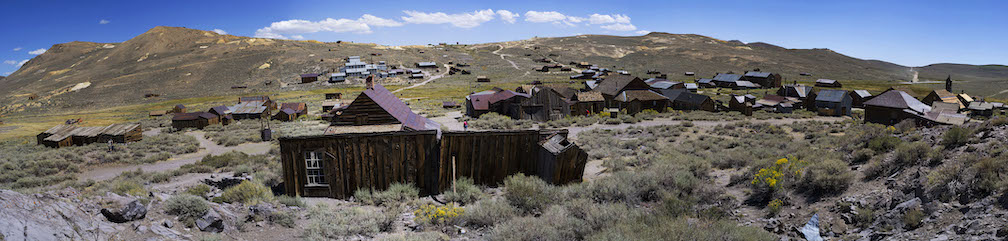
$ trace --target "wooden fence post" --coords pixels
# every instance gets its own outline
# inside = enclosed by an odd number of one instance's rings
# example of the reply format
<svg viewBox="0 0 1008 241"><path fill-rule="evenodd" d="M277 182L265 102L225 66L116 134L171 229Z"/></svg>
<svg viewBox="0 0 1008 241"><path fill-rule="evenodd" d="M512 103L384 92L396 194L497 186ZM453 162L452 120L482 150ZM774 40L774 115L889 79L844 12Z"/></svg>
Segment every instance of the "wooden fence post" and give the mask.
<svg viewBox="0 0 1008 241"><path fill-rule="evenodd" d="M452 175L453 179L452 184L453 192L457 193L456 187L455 182L456 184L456 163L455 156L453 156L452 159Z"/></svg>

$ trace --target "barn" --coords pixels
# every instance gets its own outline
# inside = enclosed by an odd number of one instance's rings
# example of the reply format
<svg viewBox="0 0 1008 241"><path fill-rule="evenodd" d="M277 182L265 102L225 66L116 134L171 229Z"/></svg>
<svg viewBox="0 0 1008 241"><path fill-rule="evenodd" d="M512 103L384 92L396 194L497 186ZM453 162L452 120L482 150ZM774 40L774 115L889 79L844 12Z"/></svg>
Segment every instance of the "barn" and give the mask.
<svg viewBox="0 0 1008 241"><path fill-rule="evenodd" d="M179 130L189 128L201 129L209 125L218 124L219 122L219 118L217 115L206 112L193 112L189 113L177 113L173 115L172 122L172 127Z"/></svg>
<svg viewBox="0 0 1008 241"><path fill-rule="evenodd" d="M292 121L298 118L299 116L307 114L307 108L306 103L300 102L302 103L281 103L280 109L276 115L274 115L274 119L285 121Z"/></svg>
<svg viewBox="0 0 1008 241"><path fill-rule="evenodd" d="M369 79L366 83L367 88L348 105L342 109L341 113L333 118L331 125L341 126L350 125L372 125L401 124L403 130L412 130L416 131L425 130L439 130L440 124L423 117L413 112L409 107L381 85L373 82Z"/></svg>
<svg viewBox="0 0 1008 241"><path fill-rule="evenodd" d="M842 84L839 81L830 79L818 79L814 82L816 87L837 88L842 88Z"/></svg>

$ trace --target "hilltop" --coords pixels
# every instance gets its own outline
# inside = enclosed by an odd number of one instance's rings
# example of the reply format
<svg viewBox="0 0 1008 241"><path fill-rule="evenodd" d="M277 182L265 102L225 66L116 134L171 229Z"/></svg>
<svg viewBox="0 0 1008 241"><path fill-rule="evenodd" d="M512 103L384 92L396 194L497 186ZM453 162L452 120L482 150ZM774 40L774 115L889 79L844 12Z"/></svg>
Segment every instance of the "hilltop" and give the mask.
<svg viewBox="0 0 1008 241"><path fill-rule="evenodd" d="M281 91L285 83L295 83L298 74L331 71L341 64L343 56L355 55L370 56L374 61L383 60L394 66L410 66L417 61L470 62L478 70L500 82L526 82L532 79L564 81L566 74L543 74L527 71L541 63L532 62L534 58L549 57L563 64L573 61L587 61L601 66L628 70L642 78L648 69L656 69L669 74L669 78L686 80L683 72L696 72L696 77L707 77L719 72L739 72L757 68L782 74L788 82L826 78L842 80L887 82L893 84L913 78L909 67L876 60L856 59L828 49L790 49L759 42L726 41L694 34L651 33L643 36L584 35L568 37L544 38L466 46L425 46L391 47L369 44L268 39L236 36L179 27L155 27L144 33L120 43L71 42L53 45L47 52L32 59L20 69L0 81L0 100L9 105L0 107L0 112L71 110L87 107L150 103L172 99L276 91ZM983 86L995 81L1004 81L1008 68L994 65L935 64L916 68L921 79L943 79L950 74L956 79ZM443 82L460 81L462 78L446 78ZM157 94L157 98L145 98L145 94ZM999 94L995 91L977 94L988 95ZM39 96L32 101L26 96ZM798 73L812 73L803 77Z"/></svg>

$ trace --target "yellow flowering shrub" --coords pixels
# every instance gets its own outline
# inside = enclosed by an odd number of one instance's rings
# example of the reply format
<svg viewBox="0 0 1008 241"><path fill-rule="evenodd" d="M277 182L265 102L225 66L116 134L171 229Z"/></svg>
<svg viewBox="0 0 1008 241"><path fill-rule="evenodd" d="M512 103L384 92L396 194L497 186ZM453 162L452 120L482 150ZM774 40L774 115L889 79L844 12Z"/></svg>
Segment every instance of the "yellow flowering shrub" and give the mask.
<svg viewBox="0 0 1008 241"><path fill-rule="evenodd" d="M806 162L801 160L797 161L790 161L786 158L782 158L775 161L773 165L767 168L762 168L755 174L751 183L760 187L764 186L770 189L775 189L781 185L781 181L787 178L795 177L800 175L804 166L805 166Z"/></svg>
<svg viewBox="0 0 1008 241"><path fill-rule="evenodd" d="M414 213L416 222L422 224L433 224L437 225L454 223L460 215L461 216L464 212L464 208L456 206L453 202L443 206L439 206L432 204L421 205Z"/></svg>
<svg viewBox="0 0 1008 241"><path fill-rule="evenodd" d="M767 206L769 213L774 216L778 214L783 206L783 201L780 199L773 199Z"/></svg>

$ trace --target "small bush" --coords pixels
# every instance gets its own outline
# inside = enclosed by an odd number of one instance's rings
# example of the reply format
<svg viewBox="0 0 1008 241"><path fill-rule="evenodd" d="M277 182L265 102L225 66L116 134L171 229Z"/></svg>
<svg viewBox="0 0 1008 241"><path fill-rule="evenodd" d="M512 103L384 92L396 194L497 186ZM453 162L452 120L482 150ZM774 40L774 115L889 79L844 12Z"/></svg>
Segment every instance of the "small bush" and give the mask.
<svg viewBox="0 0 1008 241"><path fill-rule="evenodd" d="M907 166L917 165L930 163L931 160L934 154L932 148L927 143L921 142L914 142L912 143L902 144L898 146L894 152L893 161L898 169Z"/></svg>
<svg viewBox="0 0 1008 241"><path fill-rule="evenodd" d="M811 194L816 196L823 195L840 194L849 186L853 176L846 163L838 160L828 159L822 161L810 163L805 170L799 186Z"/></svg>
<svg viewBox="0 0 1008 241"><path fill-rule="evenodd" d="M393 222L395 221L396 215L382 210L371 210L360 207L353 207L337 209L332 209L325 205L319 205L310 209L308 213L308 218L313 221L304 229L303 236L309 240L323 240L344 239L348 236L360 235L366 237L370 237L377 233L391 230Z"/></svg>
<svg viewBox="0 0 1008 241"><path fill-rule="evenodd" d="M540 211L555 200L557 196L555 188L537 177L529 176L520 173L509 177L503 182L506 190L504 197L513 205L526 212L533 212Z"/></svg>
<svg viewBox="0 0 1008 241"><path fill-rule="evenodd" d="M962 146L968 143L973 134L973 130L968 128L956 126L951 128L944 133L942 139L940 143L948 149L952 149L957 147Z"/></svg>
<svg viewBox="0 0 1008 241"><path fill-rule="evenodd" d="M874 157L875 153L872 149L864 148L863 148L852 153L851 162L852 163L865 163L872 159Z"/></svg>
<svg viewBox="0 0 1008 241"><path fill-rule="evenodd" d="M919 209L913 208L915 209L907 209L904 214L902 219L905 226L908 230L912 230L917 228L921 226L922 222L926 215Z"/></svg>
<svg viewBox="0 0 1008 241"><path fill-rule="evenodd" d="M377 205L401 203L414 200L419 197L419 190L411 184L394 183L389 186L390 187L383 191L376 191L365 189L356 190L354 195L356 199L363 203L371 205Z"/></svg>
<svg viewBox="0 0 1008 241"><path fill-rule="evenodd" d="M192 186L187 188L184 192L184 193L192 195L201 197L206 196L207 193L211 191L211 187L205 184L197 184L199 185Z"/></svg>
<svg viewBox="0 0 1008 241"><path fill-rule="evenodd" d="M206 200L200 197L188 194L181 194L170 197L164 204L164 209L167 214L179 216L180 219L187 225L191 225L192 222L206 214L209 209L209 206Z"/></svg>
<svg viewBox="0 0 1008 241"><path fill-rule="evenodd" d="M243 182L235 186L226 189L220 197L222 202L233 203L242 203L248 205L254 205L260 202L267 202L273 199L273 197L271 189L259 183L250 181L243 181Z"/></svg>
<svg viewBox="0 0 1008 241"><path fill-rule="evenodd" d="M783 207L783 201L779 199L775 199L771 201L770 201L768 205L767 206L767 210L769 214L770 217L774 217L778 215Z"/></svg>
<svg viewBox="0 0 1008 241"><path fill-rule="evenodd" d="M289 207L299 207L303 208L307 206L303 199L300 197L294 197L285 195L281 195L276 197L279 203Z"/></svg>
<svg viewBox="0 0 1008 241"><path fill-rule="evenodd" d="M454 204L439 206L431 204L421 205L418 209L414 211L415 221L420 224L429 225L456 225L459 219L458 217L464 213L465 209L457 206Z"/></svg>
<svg viewBox="0 0 1008 241"><path fill-rule="evenodd" d="M889 151L898 146L901 142L903 141L896 137L892 136L885 135L887 136L881 136L873 138L867 143L867 148L879 153L884 153Z"/></svg>
<svg viewBox="0 0 1008 241"><path fill-rule="evenodd" d="M519 214L520 210L510 204L507 200L495 198L478 201L468 206L466 210L460 218L467 226L476 227L482 227L491 226L511 219Z"/></svg>
<svg viewBox="0 0 1008 241"><path fill-rule="evenodd" d="M145 197L149 194L143 185L133 180L117 180L113 184L111 192L121 195L129 195L137 197Z"/></svg>
<svg viewBox="0 0 1008 241"><path fill-rule="evenodd" d="M576 240L581 239L578 234L589 231L583 221L574 217L565 209L559 206L554 206L538 217L520 217L509 220L494 226L490 233L490 240Z"/></svg>
<svg viewBox="0 0 1008 241"><path fill-rule="evenodd" d="M271 214L267 219L272 223L280 225L284 227L290 228L294 228L295 224L295 217L294 213L285 211L283 212L278 211Z"/></svg>
<svg viewBox="0 0 1008 241"><path fill-rule="evenodd" d="M728 220L689 220L685 218L654 217L619 223L615 226L603 229L599 232L587 237L587 240L724 240L747 241L770 241L780 239L774 235L758 227L740 226L734 221Z"/></svg>
<svg viewBox="0 0 1008 241"><path fill-rule="evenodd" d="M457 180L454 187L455 191L452 191L450 188L444 195L446 202L456 202L462 204L467 204L472 203L478 200L483 196L483 192L479 187L474 184L472 179L467 177L462 178Z"/></svg>

